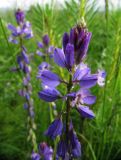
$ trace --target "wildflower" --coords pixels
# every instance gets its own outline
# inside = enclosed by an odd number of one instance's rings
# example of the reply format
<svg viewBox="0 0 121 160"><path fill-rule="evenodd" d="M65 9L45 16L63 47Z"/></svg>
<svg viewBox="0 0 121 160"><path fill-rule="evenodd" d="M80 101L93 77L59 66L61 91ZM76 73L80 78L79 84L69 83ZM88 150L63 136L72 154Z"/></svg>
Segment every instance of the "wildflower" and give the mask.
<svg viewBox="0 0 121 160"><path fill-rule="evenodd" d="M18 9L15 14L16 20L18 24L22 24L24 22L25 16L24 12L22 10Z"/></svg>
<svg viewBox="0 0 121 160"><path fill-rule="evenodd" d="M95 117L95 115L92 110L89 109L89 107L81 105L80 104L77 108L78 112L80 113L82 117L86 118L90 118L91 119Z"/></svg>
<svg viewBox="0 0 121 160"><path fill-rule="evenodd" d="M64 33L62 42L63 44L63 48L65 52L66 48L66 45L67 47L68 43L70 43L74 45L75 59L75 63L78 64L85 58L87 53L88 47L91 37L91 33L89 32L88 31L86 27L82 25L78 25L74 27L70 30L70 35L67 34L69 33Z"/></svg>
<svg viewBox="0 0 121 160"><path fill-rule="evenodd" d="M70 129L69 134L70 145L69 145L71 152L71 154L73 158L77 158L81 157L81 145L77 137L76 132L72 129L74 128Z"/></svg>
<svg viewBox="0 0 121 160"><path fill-rule="evenodd" d="M40 155L37 153L33 152L31 155L31 159L34 160L40 160Z"/></svg>
<svg viewBox="0 0 121 160"><path fill-rule="evenodd" d="M63 158L61 159L65 159L65 157L67 153L67 145L65 140L61 139L58 144L57 149L57 156Z"/></svg>
<svg viewBox="0 0 121 160"><path fill-rule="evenodd" d="M43 43L45 46L48 46L50 41L49 36L47 34L42 37Z"/></svg>
<svg viewBox="0 0 121 160"><path fill-rule="evenodd" d="M56 64L61 67L67 69L68 73L67 72L68 75L64 78L69 77L66 81L61 79L60 77L51 71L47 69L40 70L38 74L38 78L40 78L42 82L42 87L44 86L43 90L39 92L39 97L44 100L48 102L52 102L58 99L61 99L66 101L66 110L62 109L62 117L65 112L67 118L63 118L63 122L65 119L65 129L63 129L63 124L61 119L60 118L53 121L46 132L45 136L46 135L53 139L57 136L60 136L60 140L57 147L57 159L60 157L64 160L79 158L81 157L81 144L78 139L76 133L73 128L72 123L69 126L69 122L71 118L71 113L72 109L76 109L82 117L91 119L95 117L95 115L91 109L90 110L90 106L94 104L96 100L96 96L92 95L89 89L98 84L99 86L103 86L105 81L105 77L106 75L105 71L101 70L94 74L91 73L91 69L87 66L89 65L83 63L83 61L86 57L89 43L91 38L91 34L84 25L81 24L76 26L71 29L69 35L68 33L64 33L62 42L63 46L63 48L55 48L54 51L54 55L53 57ZM54 87L56 87L61 84L59 83L65 83L67 91L64 95L60 95L62 94ZM79 88L78 90L76 89Z"/></svg>
<svg viewBox="0 0 121 160"><path fill-rule="evenodd" d="M16 44L20 43L20 52L18 56L17 54L17 61L19 70L23 73L23 79L22 77L23 83L23 87L20 91L19 89L19 95L24 97L25 99L24 108L28 110L28 114L29 118L28 117L29 129L29 138L30 136L32 141L33 147L34 149L36 145L36 137L34 131L36 127L35 123L34 122L34 113L33 100L31 97L32 87L30 83L30 77L31 67L29 66L30 60L30 59L27 53L27 49L24 47L23 43L23 39L29 39L34 36L31 28L31 24L27 21L25 21L25 16L24 12L19 9L19 10L16 11L15 15L17 23L17 25L16 27L11 24L8 24L8 28L11 32L11 34L9 38L9 41ZM33 152L31 158L34 160L40 160L40 156L36 153ZM32 137L31 135L32 133Z"/></svg>
<svg viewBox="0 0 121 160"><path fill-rule="evenodd" d="M39 42L37 43L38 49L36 52L37 55L38 53L38 55L43 57L45 59L46 56L50 56L48 57L51 58L53 57L54 46L50 46L50 39L48 35L46 33L42 38L42 42Z"/></svg>
<svg viewBox="0 0 121 160"><path fill-rule="evenodd" d="M38 95L39 93L39 98L40 98L48 102L52 102L59 98L60 98L60 94L59 91L55 90L57 89L51 88L45 88L44 90L39 92Z"/></svg>
<svg viewBox="0 0 121 160"><path fill-rule="evenodd" d="M29 39L33 37L33 32L32 31L30 22L26 21L28 22L24 22L20 25L22 26L18 26L16 27L11 24L8 24L8 28L11 32L11 34L8 40L10 41L8 42L11 42L15 44L18 44L18 40L20 39L18 39L20 36L25 39Z"/></svg>
<svg viewBox="0 0 121 160"><path fill-rule="evenodd" d="M58 118L54 120L51 124L48 129L45 133L45 135L49 136L50 138L54 139L58 136L61 135L63 127L63 124L61 118Z"/></svg>
<svg viewBox="0 0 121 160"><path fill-rule="evenodd" d="M39 153L41 157L45 160L52 160L53 150L50 146L49 148L45 142L41 143L39 145Z"/></svg>
<svg viewBox="0 0 121 160"><path fill-rule="evenodd" d="M52 73L52 72L48 70L43 70L45 71L42 71L40 75L39 74L38 78L41 78L43 84L48 85L50 87L55 87L60 84L60 80L61 81L59 77L54 73Z"/></svg>
<svg viewBox="0 0 121 160"><path fill-rule="evenodd" d="M46 62L42 62L39 66L38 68L39 70L38 74L42 72L41 71L45 70L49 70L50 68L50 64L49 64Z"/></svg>

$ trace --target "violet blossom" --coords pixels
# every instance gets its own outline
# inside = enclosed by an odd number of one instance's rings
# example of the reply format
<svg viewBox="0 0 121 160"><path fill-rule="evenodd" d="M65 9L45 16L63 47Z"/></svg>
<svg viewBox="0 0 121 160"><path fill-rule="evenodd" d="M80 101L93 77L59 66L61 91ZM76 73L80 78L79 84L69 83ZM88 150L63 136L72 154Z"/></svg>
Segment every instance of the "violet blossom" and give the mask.
<svg viewBox="0 0 121 160"><path fill-rule="evenodd" d="M70 113L75 109L79 114L82 118L86 118L93 119L95 115L90 106L96 102L96 96L92 95L90 89L96 85L104 86L106 74L104 70L98 70L97 73L91 73L91 69L88 65L83 62L87 55L88 48L90 40L92 35L88 30L83 24L79 24L72 28L69 33L64 33L62 41L63 48L55 48L54 53L54 62L60 67L68 71L68 75L65 76L66 80L48 69L39 71L37 76L41 81L46 87L41 91L38 94L41 99L47 102L52 102L61 99L62 101L66 101L66 109L60 112L62 118L66 113L66 118L58 119L60 120L55 119L48 129L46 135L53 139L57 136L60 136L60 140L58 144L57 151L57 157L61 157L64 160L68 157L67 159L75 158L79 158L81 155L81 145L76 134L73 127L69 125L71 121ZM55 88L62 84L66 87L67 91L64 95ZM65 126L61 124L65 124Z"/></svg>
<svg viewBox="0 0 121 160"><path fill-rule="evenodd" d="M45 61L47 56L50 58L54 57L53 56L54 46L50 45L50 39L48 35L46 33L42 38L42 42L38 42L37 44L38 48L36 52L36 54L42 57L43 57L43 58Z"/></svg>
<svg viewBox="0 0 121 160"><path fill-rule="evenodd" d="M44 142L42 142L41 144L40 142L38 149L38 153L33 152L31 156L31 159L34 160L52 160L53 153L53 149L50 147Z"/></svg>
<svg viewBox="0 0 121 160"><path fill-rule="evenodd" d="M33 150L35 150L36 146L36 138L35 133L36 125L34 121L34 107L33 100L31 96L32 92L32 86L30 80L31 82L31 73L30 60L27 49L25 47L23 44L23 39L29 39L33 37L33 33L31 28L31 24L27 21L25 21L25 14L22 10L18 9L15 14L16 21L17 23L17 27L13 26L12 24L8 24L8 28L11 32L11 34L9 38L9 41L16 44L19 43L20 49L20 51L18 55L17 54L18 71L22 72L23 78L22 76L23 85L22 89L19 90L19 95L23 97L24 97L25 101L24 105L23 105L25 110L26 108L28 115L28 120L29 132L28 139L31 139ZM39 160L39 156L33 153L33 159Z"/></svg>

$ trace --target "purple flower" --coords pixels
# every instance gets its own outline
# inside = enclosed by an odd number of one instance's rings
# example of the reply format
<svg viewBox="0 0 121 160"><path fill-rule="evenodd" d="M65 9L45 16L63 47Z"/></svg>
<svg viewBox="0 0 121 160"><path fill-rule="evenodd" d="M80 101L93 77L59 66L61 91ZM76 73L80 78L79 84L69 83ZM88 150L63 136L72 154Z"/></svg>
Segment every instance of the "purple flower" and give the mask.
<svg viewBox="0 0 121 160"><path fill-rule="evenodd" d="M56 74L51 72L52 71L47 70L43 70L45 71L39 72L40 74L36 77L41 78L43 84L48 86L52 88L58 86L60 83L60 79Z"/></svg>
<svg viewBox="0 0 121 160"><path fill-rule="evenodd" d="M41 71L50 69L50 64L46 63L48 62L43 62L39 65L38 69L39 67L39 69L38 76L40 73L39 72L41 72Z"/></svg>
<svg viewBox="0 0 121 160"><path fill-rule="evenodd" d="M95 115L92 110L89 109L89 107L81 105L80 104L77 108L78 112L80 113L82 117L86 118L90 118L91 119L95 117Z"/></svg>
<svg viewBox="0 0 121 160"><path fill-rule="evenodd" d="M83 88L90 88L96 85L97 84L100 86L104 86L105 82L106 72L101 70L99 70L97 74L88 74L83 77L82 78L80 81L80 86Z"/></svg>
<svg viewBox="0 0 121 160"><path fill-rule="evenodd" d="M45 142L42 143L40 143L39 146L39 153L44 160L52 160L53 150L50 146L49 148Z"/></svg>
<svg viewBox="0 0 121 160"><path fill-rule="evenodd" d="M23 97L26 95L26 91L23 89L22 89L18 91L18 94Z"/></svg>
<svg viewBox="0 0 121 160"><path fill-rule="evenodd" d="M99 86L103 87L105 84L106 72L103 70L99 70L98 73L98 77L97 82Z"/></svg>
<svg viewBox="0 0 121 160"><path fill-rule="evenodd" d="M29 64L30 60L29 62L29 57L24 50L21 52L21 54L22 58L26 64Z"/></svg>
<svg viewBox="0 0 121 160"><path fill-rule="evenodd" d="M49 46L48 51L49 54L54 52L54 46Z"/></svg>
<svg viewBox="0 0 121 160"><path fill-rule="evenodd" d="M49 138L55 139L56 137L61 135L63 127L63 124L61 118L58 118L54 120L51 124L48 129L45 133L45 135L51 137Z"/></svg>
<svg viewBox="0 0 121 160"><path fill-rule="evenodd" d="M25 16L24 12L22 10L18 9L15 14L16 20L18 24L22 24L24 22Z"/></svg>
<svg viewBox="0 0 121 160"><path fill-rule="evenodd" d="M65 158L67 151L67 146L66 141L62 139L62 140L59 141L57 148L57 156L61 157L63 160Z"/></svg>
<svg viewBox="0 0 121 160"><path fill-rule="evenodd" d="M66 46L69 42L69 37L68 33L65 32L63 36L62 42L63 46L63 49L65 53L66 47Z"/></svg>
<svg viewBox="0 0 121 160"><path fill-rule="evenodd" d="M34 160L40 160L40 155L37 153L33 152L31 155L31 159Z"/></svg>
<svg viewBox="0 0 121 160"><path fill-rule="evenodd" d="M26 103L24 103L23 107L24 109L28 109L28 104Z"/></svg>
<svg viewBox="0 0 121 160"><path fill-rule="evenodd" d="M66 67L65 55L62 49L56 48L54 51L54 60L56 64L64 68Z"/></svg>
<svg viewBox="0 0 121 160"><path fill-rule="evenodd" d="M86 27L80 26L82 25L78 25L76 26L70 30L70 36L66 33L64 33L63 38L63 46L64 52L65 52L67 44L70 43L74 45L75 59L75 63L78 64L85 58L87 53L88 47L91 37L91 33L87 31Z"/></svg>
<svg viewBox="0 0 121 160"><path fill-rule="evenodd" d="M43 43L39 42L37 44L39 49L40 47L41 49L44 47Z"/></svg>
<svg viewBox="0 0 121 160"><path fill-rule="evenodd" d="M43 100L48 102L52 102L59 98L60 98L60 94L58 90L57 92L57 90L53 88L47 88L49 87L45 88L44 90L39 92L38 95L39 93L39 98L43 99Z"/></svg>
<svg viewBox="0 0 121 160"><path fill-rule="evenodd" d="M42 56L43 56L43 53L41 51L37 50L36 53L37 55Z"/></svg>
<svg viewBox="0 0 121 160"><path fill-rule="evenodd" d="M77 92L75 100L76 105L77 104L86 104L91 105L95 103L96 99L96 97L92 95L91 94L89 90L85 89L81 89Z"/></svg>
<svg viewBox="0 0 121 160"><path fill-rule="evenodd" d="M46 46L48 46L50 41L49 36L47 34L42 37L43 41L43 44Z"/></svg>
<svg viewBox="0 0 121 160"><path fill-rule="evenodd" d="M65 58L66 64L68 69L71 70L72 66L73 68L74 62L74 46L72 44L68 43L66 47L66 49L64 53L65 53Z"/></svg>
<svg viewBox="0 0 121 160"><path fill-rule="evenodd" d="M69 44L66 46L65 52L62 51L64 50L57 48L55 49L54 54L54 59L55 63L56 63L63 68L68 68L66 69L71 70L72 66L73 68L74 62L74 49L73 45Z"/></svg>
<svg viewBox="0 0 121 160"><path fill-rule="evenodd" d="M74 128L70 129L69 133L70 145L69 145L71 152L73 158L76 158L81 157L81 145L77 137L76 132L72 129Z"/></svg>
<svg viewBox="0 0 121 160"><path fill-rule="evenodd" d="M16 27L11 24L8 24L8 28L11 32L11 34L9 38L9 41L16 44L18 43L18 40L16 38L20 36L21 36L26 39L29 39L33 37L33 33L31 28L31 24L27 21L28 22L24 22L21 26L22 27L18 26Z"/></svg>
<svg viewBox="0 0 121 160"><path fill-rule="evenodd" d="M78 82L79 81L85 76L90 73L90 69L86 64L82 63L77 67L77 68L73 76L73 81L76 82L77 81Z"/></svg>
<svg viewBox="0 0 121 160"><path fill-rule="evenodd" d="M27 73L26 77L23 78L23 83L26 87L30 81L30 75L28 74Z"/></svg>
<svg viewBox="0 0 121 160"><path fill-rule="evenodd" d="M80 81L80 86L83 88L90 88L96 85L97 83L98 78L96 74L92 74L94 75L88 75L83 77Z"/></svg>

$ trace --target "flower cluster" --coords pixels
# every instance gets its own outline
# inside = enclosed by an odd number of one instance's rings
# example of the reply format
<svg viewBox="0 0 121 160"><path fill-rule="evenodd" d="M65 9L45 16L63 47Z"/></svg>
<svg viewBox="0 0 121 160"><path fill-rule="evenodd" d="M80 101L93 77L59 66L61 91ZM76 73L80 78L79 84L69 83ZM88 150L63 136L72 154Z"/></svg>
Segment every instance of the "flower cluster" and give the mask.
<svg viewBox="0 0 121 160"><path fill-rule="evenodd" d="M19 89L19 95L25 98L24 109L26 109L28 113L28 122L29 134L28 139L31 139L33 144L33 149L37 148L36 147L36 137L34 131L36 128L36 126L34 120L34 113L33 100L31 97L32 91L32 87L30 82L31 76L30 77L31 69L31 68L29 64L30 63L30 59L28 54L27 53L27 49L24 47L23 42L23 38L28 39L34 36L33 35L31 28L31 24L30 23L25 21L25 16L24 12L19 9L15 12L16 21L18 25L19 26L15 27L11 24L8 24L8 28L11 32L11 36L9 37L9 41L16 44L17 43L19 42L20 46L20 52L18 56L17 54L17 62L19 67L15 70L17 71L21 71L23 76L22 78L23 80L23 87L20 91Z"/></svg>
<svg viewBox="0 0 121 160"><path fill-rule="evenodd" d="M91 70L86 63L85 65L83 62L86 57L89 43L91 38L91 34L84 25L81 24L74 27L70 30L70 34L64 33L62 41L63 47L62 49L58 48L55 48L53 57L56 64L64 69L68 70L68 75L64 76L67 78L66 80L61 77L55 73L46 68L38 72L38 76L37 77L41 79L42 85L45 86L43 90L38 93L41 99L47 102L53 102L57 100L57 99L61 99L66 101L66 105L65 109L60 114L52 123L44 134L55 140L56 136L60 136L60 140L58 144L57 151L57 158L61 157L63 159L77 158L81 156L81 145L73 128L72 121L70 116L70 112L76 109L83 118L87 118L91 119L95 117L95 113L91 110L91 106L96 102L96 97L90 93L90 89L97 84L100 86L104 86L105 78L106 74L104 70L98 70L97 73L91 73ZM64 96L55 88L61 84L63 84L66 86L67 92ZM63 116L66 111L66 118ZM77 92L77 87L79 89Z"/></svg>
<svg viewBox="0 0 121 160"><path fill-rule="evenodd" d="M31 156L31 159L34 160L38 160L42 159L47 160L52 160L53 150L50 146L49 148L45 142L41 142L43 143L40 143L38 148L39 152L37 153L33 152Z"/></svg>
<svg viewBox="0 0 121 160"><path fill-rule="evenodd" d="M37 43L38 49L36 52L36 54L37 54L42 57L43 57L44 61L48 55L49 58L51 58L53 57L54 46L51 46L50 43L50 39L48 35L46 33L42 38L42 42L39 42Z"/></svg>
<svg viewBox="0 0 121 160"><path fill-rule="evenodd" d="M20 37L24 39L29 39L33 37L33 33L31 27L31 25L29 21L25 21L25 16L24 12L19 9L18 10L15 14L16 20L18 25L16 28L14 25L10 24L8 24L8 28L11 32L11 34L9 38L9 42L11 42L15 44L18 44L20 39Z"/></svg>

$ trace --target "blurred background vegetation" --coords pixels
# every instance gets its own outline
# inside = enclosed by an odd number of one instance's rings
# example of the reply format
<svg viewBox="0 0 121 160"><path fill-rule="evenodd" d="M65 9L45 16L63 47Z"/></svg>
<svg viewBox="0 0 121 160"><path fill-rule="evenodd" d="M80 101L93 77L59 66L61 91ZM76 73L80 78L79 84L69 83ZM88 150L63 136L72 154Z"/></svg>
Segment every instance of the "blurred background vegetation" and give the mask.
<svg viewBox="0 0 121 160"><path fill-rule="evenodd" d="M83 136L80 132L80 119L77 113L73 114L73 119L75 122L75 127L82 145L82 149L83 153L82 160L121 160L121 62L121 9L113 10L109 10L109 5L110 1L105 0L105 10L100 10L96 5L96 0L92 1L81 0L81 2L73 0L66 2L63 8L57 8L54 4L42 6L39 5L33 6L26 12L26 19L31 22L34 34L34 38L25 42L25 44L29 51L29 53L35 53L37 48L37 43L45 33L49 34L51 40L51 44L56 46L61 47L61 38L64 32L69 30L83 17L85 18L88 28L92 33L92 37L88 52L87 62L94 72L98 68L106 70L107 74L106 84L104 88L95 87L92 91L97 96L97 100L96 104L92 106L93 109L96 114L96 118L93 120L88 120L84 121ZM1 11L0 24L0 160L27 160L31 151L31 144L27 140L28 133L27 130L27 114L23 107L24 100L18 95L18 91L21 87L21 75L17 73L11 73L10 68L17 65L16 60L16 56L18 53L18 46L8 43L7 38L10 34L6 27L9 22L15 24L14 10L7 10L4 15ZM32 68L32 75L33 95L35 110L35 121L37 125L36 135L38 143L45 140L49 143L53 145L53 142L47 139L43 134L45 130L50 122L49 113L49 108L47 104L39 99L37 94L40 89L40 82L35 78L38 70L38 66L42 61L41 57L34 54L31 64ZM61 108L61 102L56 105Z"/></svg>

